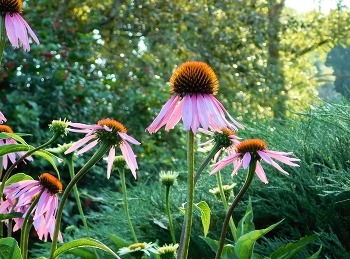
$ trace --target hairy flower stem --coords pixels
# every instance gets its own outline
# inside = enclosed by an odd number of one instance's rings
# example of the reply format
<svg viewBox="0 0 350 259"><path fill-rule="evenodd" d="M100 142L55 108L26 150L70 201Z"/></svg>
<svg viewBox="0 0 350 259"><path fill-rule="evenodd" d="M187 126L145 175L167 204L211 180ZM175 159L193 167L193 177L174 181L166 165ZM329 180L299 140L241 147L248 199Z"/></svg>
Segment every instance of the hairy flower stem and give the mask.
<svg viewBox="0 0 350 259"><path fill-rule="evenodd" d="M2 60L2 58L5 46L6 37L7 37L6 33L5 24L5 13L2 13L0 16L0 63Z"/></svg>
<svg viewBox="0 0 350 259"><path fill-rule="evenodd" d="M215 144L206 158L202 163L200 166L197 170L194 179L194 183L195 185L200 175L206 166L215 155L222 147L219 143L216 142Z"/></svg>
<svg viewBox="0 0 350 259"><path fill-rule="evenodd" d="M74 195L76 200L77 207L82 221L84 226L87 237L91 238L90 237L89 229L87 223L82 207L80 199L79 191L78 190L77 185L74 185L73 188ZM72 155L69 155L67 159L67 162L71 180L74 178L75 174L74 172L73 157ZM95 254L96 258L99 259L98 253L97 253L96 249L93 249Z"/></svg>
<svg viewBox="0 0 350 259"><path fill-rule="evenodd" d="M56 251L57 247L58 237L64 206L67 199L68 198L71 191L78 181L96 164L111 147L110 143L108 142L102 142L99 148L96 152L90 159L79 171L69 183L63 193L57 212L55 228L54 235L51 246L50 254L48 258L53 259L54 257L54 252Z"/></svg>
<svg viewBox="0 0 350 259"><path fill-rule="evenodd" d="M228 213L229 208L228 203L225 196L222 184L221 175L220 171L216 173L217 181L220 192L220 194L224 207L226 213ZM237 233L236 235L237 230L233 220L232 217L230 217L229 224L233 238L236 243L237 239Z"/></svg>
<svg viewBox="0 0 350 259"><path fill-rule="evenodd" d="M0 197L2 197L3 192L6 182L8 179L14 168L27 157L39 150L40 150L56 141L61 135L61 133L56 133L50 140L43 144L35 148L28 151L14 163L12 164L6 172L2 180L0 187Z"/></svg>
<svg viewBox="0 0 350 259"><path fill-rule="evenodd" d="M45 188L43 188L34 200L31 205L27 211L23 221L23 224L20 239L20 248L22 256L22 259L27 259L28 255L28 248L29 232L31 224L29 224L29 220L32 212L34 208L37 204L40 198L40 197L45 190Z"/></svg>
<svg viewBox="0 0 350 259"><path fill-rule="evenodd" d="M122 170L119 170L123 193L124 206L125 212L130 229L135 243L138 243L138 239L137 238L131 221L129 212L128 207L127 191L126 186L125 173L124 169L120 169Z"/></svg>
<svg viewBox="0 0 350 259"><path fill-rule="evenodd" d="M256 167L257 159L258 158L252 158L248 168L248 171L246 179L241 189L235 198L228 211L225 218L222 229L218 248L215 259L220 259L223 249L228 228L229 222L234 210L236 207L238 203L244 195L245 193L248 189L254 177Z"/></svg>
<svg viewBox="0 0 350 259"><path fill-rule="evenodd" d="M187 163L188 169L187 192L187 200L184 220L182 233L177 258L180 259L186 259L188 255L191 231L193 216L194 194L194 134L190 129L187 133Z"/></svg>
<svg viewBox="0 0 350 259"><path fill-rule="evenodd" d="M176 240L174 230L172 219L170 208L170 198L169 200L170 188L172 186L167 185L166 188L166 209L168 217L170 230L173 244L176 244Z"/></svg>

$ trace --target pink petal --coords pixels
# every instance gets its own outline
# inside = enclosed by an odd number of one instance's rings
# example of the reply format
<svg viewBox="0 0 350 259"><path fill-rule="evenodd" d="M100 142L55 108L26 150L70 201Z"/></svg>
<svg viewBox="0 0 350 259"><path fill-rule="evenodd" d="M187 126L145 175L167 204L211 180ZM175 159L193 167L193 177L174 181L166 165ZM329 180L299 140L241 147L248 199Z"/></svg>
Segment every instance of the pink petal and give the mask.
<svg viewBox="0 0 350 259"><path fill-rule="evenodd" d="M25 51L29 51L30 49L29 41L28 40L28 36L26 28L19 17L22 17L18 14L16 14L14 13L12 18L13 18L12 20L15 27L16 33L17 38L22 42L23 48Z"/></svg>
<svg viewBox="0 0 350 259"><path fill-rule="evenodd" d="M181 118L182 112L183 101L180 101L171 114L165 127L165 130L169 131L171 129L179 122Z"/></svg>
<svg viewBox="0 0 350 259"><path fill-rule="evenodd" d="M23 17L20 16L22 15L16 14L15 13L12 15L17 15L19 20L23 21L22 22L25 26L29 33L33 39L37 44L41 44L40 43L37 37L29 25L23 18Z"/></svg>
<svg viewBox="0 0 350 259"><path fill-rule="evenodd" d="M265 151L260 151L258 150L257 152L262 159L269 164L273 163L272 162L272 159L265 153L263 152Z"/></svg>
<svg viewBox="0 0 350 259"><path fill-rule="evenodd" d="M256 165L256 169L255 171L260 180L266 184L268 183L268 181L265 173L263 169L263 168L259 162L258 161Z"/></svg>
<svg viewBox="0 0 350 259"><path fill-rule="evenodd" d="M83 148L78 151L77 153L78 155L82 154L96 146L98 144L98 140L95 140L91 142Z"/></svg>
<svg viewBox="0 0 350 259"><path fill-rule="evenodd" d="M126 162L131 170L134 177L136 180L136 169L138 169L137 160L136 162L136 157L133 151L128 143L129 142L124 141L120 146L124 159L125 157Z"/></svg>
<svg viewBox="0 0 350 259"><path fill-rule="evenodd" d="M186 94L182 101L183 105L182 106L182 118L184 125L185 130L189 130L191 126L192 120L193 111L192 108L192 103L191 98L189 94Z"/></svg>
<svg viewBox="0 0 350 259"><path fill-rule="evenodd" d="M272 165L281 172L287 175L289 175L289 173L282 169L276 162L272 161Z"/></svg>
<svg viewBox="0 0 350 259"><path fill-rule="evenodd" d="M247 169L249 165L251 160L251 156L250 152L246 152L243 157L243 168L246 169Z"/></svg>
<svg viewBox="0 0 350 259"><path fill-rule="evenodd" d="M94 135L90 135L90 136L85 137L82 139L73 144L69 149L64 152L64 154L66 154L70 153L74 151L86 143L96 137Z"/></svg>
<svg viewBox="0 0 350 259"><path fill-rule="evenodd" d="M112 168L114 162L115 154L115 148L112 147L109 152L107 165L107 179L109 179L111 174Z"/></svg>
<svg viewBox="0 0 350 259"><path fill-rule="evenodd" d="M120 132L118 132L119 136L123 139L131 143L136 145L140 145L141 143L137 141L137 140L130 136L124 133Z"/></svg>
<svg viewBox="0 0 350 259"><path fill-rule="evenodd" d="M17 48L19 47L18 40L17 35L16 37L16 32L15 25L13 21L13 19L9 13L6 13L5 19L5 23L7 35L11 43L11 45Z"/></svg>
<svg viewBox="0 0 350 259"><path fill-rule="evenodd" d="M206 102L201 94L198 94L197 97L197 105L198 115L200 123L205 130L207 130L209 127L209 115L208 111L209 109L206 104Z"/></svg>
<svg viewBox="0 0 350 259"><path fill-rule="evenodd" d="M232 176L236 175L237 174L239 169L242 167L243 161L241 160L238 161L237 159L235 162L234 160L234 169L231 175Z"/></svg>
<svg viewBox="0 0 350 259"><path fill-rule="evenodd" d="M265 150L264 152L271 157L281 162L291 166L296 166L298 167L299 165L292 162L290 161L299 161L301 160L297 158L293 158L287 157L284 155L280 154L277 152L272 152L268 150Z"/></svg>
<svg viewBox="0 0 350 259"><path fill-rule="evenodd" d="M191 98L192 104L192 119L191 128L193 133L196 134L197 130L198 132L199 124L199 120L198 109L196 100L196 96L194 94Z"/></svg>

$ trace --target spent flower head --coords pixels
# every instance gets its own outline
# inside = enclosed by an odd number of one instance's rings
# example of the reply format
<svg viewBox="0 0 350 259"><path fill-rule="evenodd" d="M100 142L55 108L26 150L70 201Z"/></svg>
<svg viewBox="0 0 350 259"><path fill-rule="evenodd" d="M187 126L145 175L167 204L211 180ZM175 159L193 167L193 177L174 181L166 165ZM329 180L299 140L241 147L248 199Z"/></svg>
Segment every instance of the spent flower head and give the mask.
<svg viewBox="0 0 350 259"><path fill-rule="evenodd" d="M149 243L144 243L146 242L142 243L136 243L132 244L127 247L123 247L119 249L118 254L120 255L124 255L128 254L133 256L133 255L137 257L137 258L141 258L141 256L145 254L148 256L152 255L150 253L158 254L156 247L156 244L151 242Z"/></svg>
<svg viewBox="0 0 350 259"><path fill-rule="evenodd" d="M112 119L102 119L95 125L89 125L85 124L68 122L69 128L66 130L73 132L86 133L85 137L74 144L64 153L67 154L74 151L78 149L85 144L88 143L86 146L78 151L77 154L81 154L91 149L99 143L106 143L110 145L110 149L108 157L107 170L107 177L109 180L115 156L115 147L119 146L122 154L135 179L136 179L136 169L138 169L138 165L136 159L136 157L129 143L129 142L136 145L142 144L135 139L127 134L127 130L124 125L117 121Z"/></svg>
<svg viewBox="0 0 350 259"><path fill-rule="evenodd" d="M113 165L112 170L116 170L119 171L124 170L126 166L126 162L124 157L122 156L115 156L113 163Z"/></svg>
<svg viewBox="0 0 350 259"><path fill-rule="evenodd" d="M2 160L2 165L4 169L7 169L8 164L8 160L9 160L13 163L17 162L16 161L16 154L20 157L22 157L26 153L21 151L21 152L10 153L8 154L3 155ZM0 139L0 146L14 144L18 144L13 138L9 137L8 138L2 139ZM0 133L14 133L11 127L10 127L6 125L0 125ZM29 161L33 161L32 157L26 157L25 159ZM22 161L25 163L25 160Z"/></svg>
<svg viewBox="0 0 350 259"><path fill-rule="evenodd" d="M223 168L232 163L233 163L234 167L232 174L233 175L237 174L238 170L242 167L246 170L253 159L257 161L255 171L260 180L267 184L268 182L263 168L260 163L260 159L271 165L281 172L288 175L288 172L282 169L280 165L275 162L272 158L277 160L285 164L292 166L300 166L294 162L300 161L300 159L288 157L288 156L294 154L291 152L281 152L268 150L266 144L263 140L259 139L249 139L242 142L236 146L236 153L232 154L220 161L212 165L215 169L209 174L213 174L219 171Z"/></svg>
<svg viewBox="0 0 350 259"><path fill-rule="evenodd" d="M159 179L160 183L166 186L170 186L178 184L177 183L177 178L179 174L178 172L170 171L161 171L159 174Z"/></svg>
<svg viewBox="0 0 350 259"><path fill-rule="evenodd" d="M18 48L22 44L24 50L29 52L30 47L28 35L28 31L34 41L38 44L40 43L37 37L27 22L23 19L21 15L23 7L22 0L0 0L0 13L2 17L5 16L5 24L7 35L13 47Z"/></svg>
<svg viewBox="0 0 350 259"><path fill-rule="evenodd" d="M53 120L51 124L49 124L49 130L55 134L58 134L62 136L66 136L68 132L67 127L68 129L68 122L65 118L64 120L58 119L60 120Z"/></svg>
<svg viewBox="0 0 350 259"><path fill-rule="evenodd" d="M233 189L235 185L236 187L236 183L234 183L230 185L224 185L222 186L224 194L226 201L228 201L231 196L232 194L233 196ZM221 200L220 188L218 187L216 187L209 190L209 192L213 194L218 200Z"/></svg>
<svg viewBox="0 0 350 259"><path fill-rule="evenodd" d="M235 129L244 127L233 119L222 104L213 96L217 94L219 82L212 68L204 62L191 61L184 63L176 69L170 79L171 92L175 94L166 103L162 108L159 114L147 129L151 133L157 132L161 127L165 125L165 130L170 130L182 119L185 130L192 130L195 134L200 126L206 129L210 128L218 129L221 127L227 127ZM226 120L226 114L229 120Z"/></svg>
<svg viewBox="0 0 350 259"><path fill-rule="evenodd" d="M48 235L53 238L55 228L58 203L58 194L62 192L62 183L54 176L48 173L45 173L39 176L39 180L25 180L11 184L5 187L4 192L5 200L1 202L0 209L1 207L0 213L10 212L12 210L16 212L24 212L23 218L24 218L30 206L35 198L41 193L39 200L31 214L33 218L33 225L37 232L38 236L41 240L47 241ZM19 222L15 220L16 224L14 231L22 227L23 220ZM59 242L64 242L61 235L59 232Z"/></svg>
<svg viewBox="0 0 350 259"><path fill-rule="evenodd" d="M174 244L169 245L165 244L164 246L158 248L158 252L160 259L176 259L178 246L179 246L178 244L172 245Z"/></svg>

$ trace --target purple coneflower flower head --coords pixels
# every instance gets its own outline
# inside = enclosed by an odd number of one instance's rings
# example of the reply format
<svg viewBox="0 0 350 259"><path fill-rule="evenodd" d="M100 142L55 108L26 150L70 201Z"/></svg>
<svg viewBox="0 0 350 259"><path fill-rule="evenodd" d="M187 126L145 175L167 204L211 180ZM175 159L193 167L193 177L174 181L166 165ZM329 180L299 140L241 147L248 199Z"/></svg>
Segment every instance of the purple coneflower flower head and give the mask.
<svg viewBox="0 0 350 259"><path fill-rule="evenodd" d="M7 121L7 120L3 114L4 113L0 112L0 124L2 124L2 123Z"/></svg>
<svg viewBox="0 0 350 259"><path fill-rule="evenodd" d="M121 150L123 156L135 179L136 179L136 170L138 167L136 157L129 143L137 145L142 144L132 137L127 135L127 131L124 125L117 121L110 119L103 119L99 121L97 125L89 125L78 123L74 123L68 122L68 125L72 127L67 129L68 131L82 133L87 133L85 137L75 143L66 151L63 153L67 154L74 151L78 149L85 144L88 143L86 146L78 151L77 154L81 154L91 149L95 146L100 142L108 141L111 147L109 152L107 166L107 179L109 179L111 173L116 151L114 146L119 146Z"/></svg>
<svg viewBox="0 0 350 259"><path fill-rule="evenodd" d="M13 163L17 162L16 161L16 154L20 157L24 155L26 153L24 152L18 152L14 153L11 153L7 154L2 157L2 165L4 169L7 169L8 164L8 160L9 160ZM0 146L6 145L9 144L19 144L12 138L7 138L5 139L0 139ZM4 125L0 125L0 133L14 133L10 126ZM33 160L32 157L27 157L26 160L31 161Z"/></svg>
<svg viewBox="0 0 350 259"><path fill-rule="evenodd" d="M28 32L36 43L40 44L39 40L27 22L23 19L21 15L23 7L22 0L0 0L0 13L5 16L5 24L7 35L12 45L16 48L20 46L19 42L21 43L25 51L30 51L30 46L28 36Z"/></svg>
<svg viewBox="0 0 350 259"><path fill-rule="evenodd" d="M293 162L300 161L300 159L288 157L293 152L281 152L268 150L265 142L259 139L249 139L242 142L236 146L236 153L232 154L220 161L211 166L216 168L209 174L214 174L233 162L234 168L232 175L237 174L238 170L242 167L246 170L253 158L257 160L256 168L255 171L260 180L266 184L268 183L264 170L260 163L261 159L267 163L273 166L278 170L283 173L288 175L288 172L282 169L280 165L271 159L275 159L285 164L292 166L300 166Z"/></svg>
<svg viewBox="0 0 350 259"><path fill-rule="evenodd" d="M210 66L203 62L192 61L183 63L173 74L170 80L171 92L175 93L171 98L162 108L160 112L156 118L147 129L151 133L156 133L161 127L165 125L165 130L170 130L182 119L185 130L192 130L195 134L200 126L205 129L211 128L218 129L221 127L228 127L234 129L238 127L243 129L243 126L233 119L222 105L214 96L217 92L219 83L217 78L214 72ZM227 115L227 120L225 115Z"/></svg>
<svg viewBox="0 0 350 259"><path fill-rule="evenodd" d="M33 225L37 232L39 239L47 241L48 235L53 238L55 228L58 203L58 196L57 194L62 192L62 183L52 175L48 173L45 173L39 176L39 180L25 180L11 184L5 187L4 192L6 200L0 205L9 208L11 205L14 212L24 212L23 219L34 199L42 192L38 202L31 214L33 217ZM23 221L17 221L15 230L22 227ZM59 233L58 241L63 242L61 233Z"/></svg>
<svg viewBox="0 0 350 259"><path fill-rule="evenodd" d="M237 135L236 137L235 131L232 130L226 127L221 127L220 129L211 131L200 128L199 127L198 131L210 136L214 137L213 138L203 143L201 143L197 146L201 146L208 145L214 143L218 143L221 147L216 154L215 154L213 159L214 163L218 160L223 151L226 151L229 155L235 153L235 147L240 143L238 139L240 139Z"/></svg>

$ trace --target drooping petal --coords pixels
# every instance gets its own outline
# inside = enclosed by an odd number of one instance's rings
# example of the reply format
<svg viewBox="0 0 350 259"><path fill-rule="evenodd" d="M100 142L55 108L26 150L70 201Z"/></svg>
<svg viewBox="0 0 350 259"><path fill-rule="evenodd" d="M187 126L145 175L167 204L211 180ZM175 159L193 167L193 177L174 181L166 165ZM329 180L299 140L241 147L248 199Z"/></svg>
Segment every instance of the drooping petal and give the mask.
<svg viewBox="0 0 350 259"><path fill-rule="evenodd" d="M256 169L255 171L260 180L266 184L268 184L268 181L265 173L262 166L261 165L259 161L257 161L256 165Z"/></svg>
<svg viewBox="0 0 350 259"><path fill-rule="evenodd" d="M13 21L13 19L9 13L6 13L5 20L5 24L7 35L10 41L11 45L17 48L19 47L17 35L16 37L16 30L15 25Z"/></svg>
<svg viewBox="0 0 350 259"><path fill-rule="evenodd" d="M19 17L22 17L18 14L13 13L12 19L16 31L16 35L18 39L19 39L23 46L23 48L25 51L29 51L30 50L30 46L29 44L27 31L24 25Z"/></svg>
<svg viewBox="0 0 350 259"><path fill-rule="evenodd" d="M242 167L243 161L241 160L237 160L235 161L234 162L234 169L231 175L232 176L236 175L237 174L239 169Z"/></svg>
<svg viewBox="0 0 350 259"><path fill-rule="evenodd" d="M136 145L140 145L141 143L132 137L126 134L127 133L118 132L119 136L125 140L131 143Z"/></svg>
<svg viewBox="0 0 350 259"><path fill-rule="evenodd" d="M199 113L197 105L197 103L196 99L197 99L195 95L194 94L191 98L192 104L192 117L191 128L193 133L196 134L198 130L199 126L199 117L198 113Z"/></svg>
<svg viewBox="0 0 350 259"><path fill-rule="evenodd" d="M109 152L107 163L107 179L109 179L111 174L113 164L115 156L115 149L116 148L112 147Z"/></svg>
<svg viewBox="0 0 350 259"><path fill-rule="evenodd" d="M272 161L272 165L281 172L287 175L289 175L289 173L281 168L281 166L276 163L277 162Z"/></svg>
<svg viewBox="0 0 350 259"><path fill-rule="evenodd" d="M262 159L269 164L273 163L272 162L272 159L265 153L263 151L257 150L257 152Z"/></svg>
<svg viewBox="0 0 350 259"><path fill-rule="evenodd" d="M186 94L182 101L182 118L185 130L189 130L191 126L192 120L193 111L192 108L192 103L191 98L189 94Z"/></svg>
<svg viewBox="0 0 350 259"><path fill-rule="evenodd" d="M137 178L136 173L136 169L138 169L138 165L136 159L136 157L132 149L128 143L129 142L124 141L120 146L123 156L131 171L135 179Z"/></svg>
<svg viewBox="0 0 350 259"><path fill-rule="evenodd" d="M94 135L90 135L90 136L85 137L82 139L74 143L69 149L64 152L64 154L67 154L72 152L79 148L83 145L88 142L94 138L96 137Z"/></svg>
<svg viewBox="0 0 350 259"><path fill-rule="evenodd" d="M96 146L98 144L98 140L97 139L91 142L83 148L78 151L77 153L78 155L82 154Z"/></svg>
<svg viewBox="0 0 350 259"><path fill-rule="evenodd" d="M35 34L34 32L29 25L23 18L23 16L22 18L20 14L13 13L15 14L12 14L18 16L18 18L24 25L33 39L37 44L40 44L39 40Z"/></svg>
<svg viewBox="0 0 350 259"><path fill-rule="evenodd" d="M214 102L215 102L217 106L219 106L222 110L229 118L234 124L235 125L239 128L244 129L244 126L239 123L235 120L233 118L224 107L213 95Z"/></svg>
<svg viewBox="0 0 350 259"><path fill-rule="evenodd" d="M244 155L242 161L243 159L243 168L246 169L247 169L249 165L251 160L251 156L250 152L246 152Z"/></svg>
<svg viewBox="0 0 350 259"><path fill-rule="evenodd" d="M197 97L197 110L199 111L198 114L200 123L205 130L207 130L209 127L209 123L210 119L208 111L208 106L207 108L206 102L201 94L198 94Z"/></svg>
<svg viewBox="0 0 350 259"><path fill-rule="evenodd" d="M272 152L268 150L264 150L265 153L271 157L285 164L292 166L296 166L298 167L299 165L292 162L290 161L300 161L300 159L296 158L291 158L281 154L278 154L278 152Z"/></svg>
<svg viewBox="0 0 350 259"><path fill-rule="evenodd" d="M212 167L216 167L215 169L210 172L210 175L214 174L222 169L233 162L234 161L241 155L240 153L236 153L232 155L231 155L216 163L210 166Z"/></svg>
<svg viewBox="0 0 350 259"><path fill-rule="evenodd" d="M169 131L171 129L179 122L181 118L182 112L183 101L180 101L171 114L166 124L165 129L165 130Z"/></svg>

